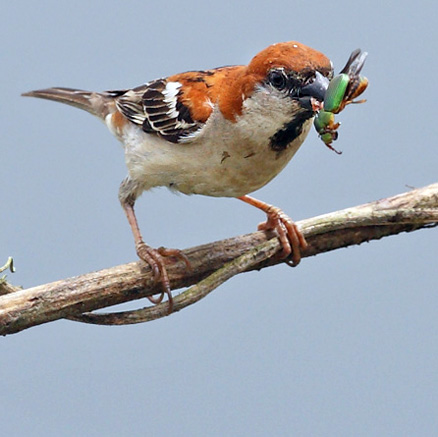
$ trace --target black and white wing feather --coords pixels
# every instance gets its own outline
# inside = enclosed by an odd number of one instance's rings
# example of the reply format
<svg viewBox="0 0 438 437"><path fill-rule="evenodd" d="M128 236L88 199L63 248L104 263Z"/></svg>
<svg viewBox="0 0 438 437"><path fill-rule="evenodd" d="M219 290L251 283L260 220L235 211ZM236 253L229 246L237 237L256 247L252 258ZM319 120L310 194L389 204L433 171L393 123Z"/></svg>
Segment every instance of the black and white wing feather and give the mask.
<svg viewBox="0 0 438 437"><path fill-rule="evenodd" d="M178 82L172 82L165 79L158 79L138 87L127 91L121 95L117 96L115 100L118 110L133 123L140 125L145 132L155 134L168 141L173 143L186 142L202 127L204 123L194 121L191 116L189 108L183 104L180 98L182 84Z"/></svg>

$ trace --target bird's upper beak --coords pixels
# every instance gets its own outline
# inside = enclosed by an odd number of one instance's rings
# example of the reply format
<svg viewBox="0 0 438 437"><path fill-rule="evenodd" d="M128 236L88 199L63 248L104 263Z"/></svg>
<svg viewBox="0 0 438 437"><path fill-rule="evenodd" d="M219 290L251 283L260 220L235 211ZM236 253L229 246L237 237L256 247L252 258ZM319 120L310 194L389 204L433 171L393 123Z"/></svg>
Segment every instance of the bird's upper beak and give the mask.
<svg viewBox="0 0 438 437"><path fill-rule="evenodd" d="M314 112L322 108L322 104L329 84L329 79L321 74L320 72L316 71L314 80L301 88L300 96L298 99L302 107L311 111Z"/></svg>

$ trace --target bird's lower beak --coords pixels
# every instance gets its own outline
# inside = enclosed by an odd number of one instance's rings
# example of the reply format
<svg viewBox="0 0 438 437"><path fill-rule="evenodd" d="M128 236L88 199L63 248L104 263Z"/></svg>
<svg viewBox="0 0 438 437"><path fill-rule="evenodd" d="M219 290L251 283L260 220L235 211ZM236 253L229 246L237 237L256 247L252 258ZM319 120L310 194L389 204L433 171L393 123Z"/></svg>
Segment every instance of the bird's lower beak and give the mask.
<svg viewBox="0 0 438 437"><path fill-rule="evenodd" d="M301 88L300 96L298 100L303 108L310 110L314 112L319 110L322 106L324 99L330 80L317 71L315 75L315 79L310 83L306 85Z"/></svg>

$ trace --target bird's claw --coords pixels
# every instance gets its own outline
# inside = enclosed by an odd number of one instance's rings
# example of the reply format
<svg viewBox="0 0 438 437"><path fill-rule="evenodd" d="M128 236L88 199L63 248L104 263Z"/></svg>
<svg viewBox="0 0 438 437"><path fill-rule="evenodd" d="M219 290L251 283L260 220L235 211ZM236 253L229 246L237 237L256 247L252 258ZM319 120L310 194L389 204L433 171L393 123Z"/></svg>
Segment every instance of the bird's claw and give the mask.
<svg viewBox="0 0 438 437"><path fill-rule="evenodd" d="M168 298L169 310L169 315L173 310L173 299L171 291L169 277L165 265L164 258L170 256L176 257L182 260L190 270L191 266L190 263L186 255L181 251L177 249L169 249L162 247L155 249L147 245L142 240L136 244L136 251L139 258L151 267L153 280L156 282L160 281L162 286L162 291L157 297L151 296L146 296L153 304L160 304L163 300L166 294Z"/></svg>
<svg viewBox="0 0 438 437"><path fill-rule="evenodd" d="M166 257L174 257L185 263L187 269L191 271L192 268L191 264L188 258L182 250L178 249L173 249L162 247L158 247L157 251L161 256Z"/></svg>
<svg viewBox="0 0 438 437"><path fill-rule="evenodd" d="M276 207L271 207L267 212L267 221L262 223L258 227L259 230L270 231L275 231L278 235L282 247L281 252L277 255L279 259L283 259L288 258L290 254L292 258L284 260L288 265L293 266L298 265L301 259L301 250L307 249L307 243L303 235L291 218L286 215L282 210Z"/></svg>

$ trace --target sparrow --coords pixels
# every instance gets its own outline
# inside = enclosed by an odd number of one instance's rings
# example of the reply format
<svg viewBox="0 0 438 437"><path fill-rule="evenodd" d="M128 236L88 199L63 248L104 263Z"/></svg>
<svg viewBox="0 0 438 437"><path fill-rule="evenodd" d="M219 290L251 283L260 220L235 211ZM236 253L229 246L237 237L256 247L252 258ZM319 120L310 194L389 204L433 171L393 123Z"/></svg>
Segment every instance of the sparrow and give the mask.
<svg viewBox="0 0 438 437"><path fill-rule="evenodd" d="M150 297L151 302L158 303L168 296L169 312L172 312L172 297L164 256L178 256L191 265L178 249L151 248L144 242L134 210L136 200L144 191L162 186L181 193L236 198L258 208L267 214L267 221L259 225L259 230L276 231L281 244L281 252L277 255L291 265L297 265L301 259L300 251L307 246L306 240L293 221L280 209L247 195L269 183L291 160L307 136L315 115L322 107L326 90L333 75L333 65L325 55L298 42L293 41L273 44L260 52L246 65L227 66L207 70L186 72L154 80L134 88L113 91L95 92L59 87L31 91L22 95L62 102L80 108L100 118L123 145L128 175L120 185L119 198L133 234L137 256L151 267L154 279L161 281L162 291L159 297Z"/></svg>

